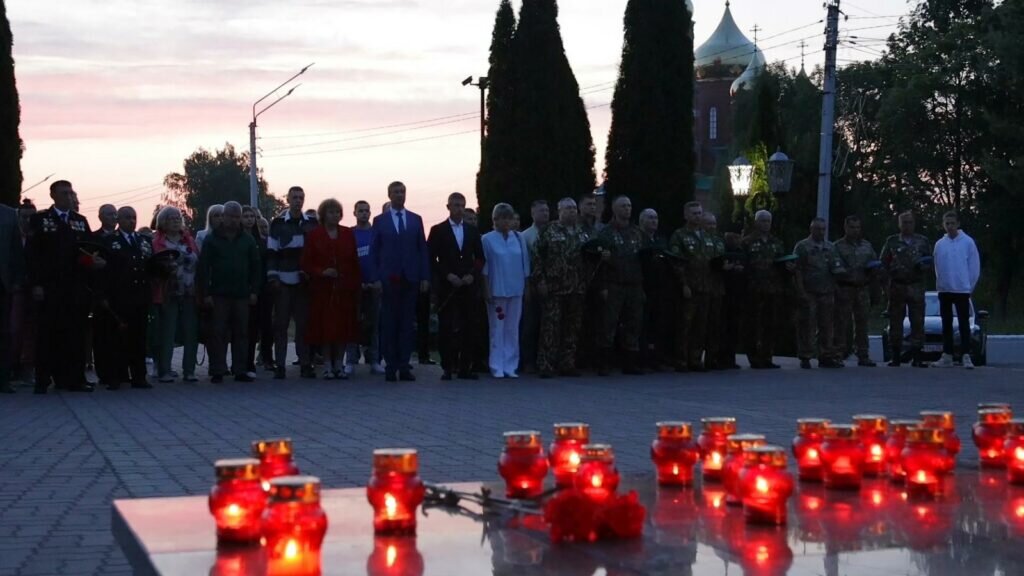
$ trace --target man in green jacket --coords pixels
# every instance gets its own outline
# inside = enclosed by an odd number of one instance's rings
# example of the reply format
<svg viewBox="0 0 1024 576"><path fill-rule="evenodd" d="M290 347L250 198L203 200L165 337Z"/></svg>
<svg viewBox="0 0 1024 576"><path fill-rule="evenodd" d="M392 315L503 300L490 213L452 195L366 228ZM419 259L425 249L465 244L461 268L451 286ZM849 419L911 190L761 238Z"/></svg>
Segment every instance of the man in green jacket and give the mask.
<svg viewBox="0 0 1024 576"><path fill-rule="evenodd" d="M204 241L197 268L197 291L203 299L203 306L212 312L212 334L208 342L211 382L220 383L227 372L227 346L230 341L234 377L237 382L252 382L252 377L246 375L248 348L248 329L249 307L256 304L261 282L261 271L258 245L251 235L242 233L241 226L242 206L236 202L227 202L224 206L222 225Z"/></svg>

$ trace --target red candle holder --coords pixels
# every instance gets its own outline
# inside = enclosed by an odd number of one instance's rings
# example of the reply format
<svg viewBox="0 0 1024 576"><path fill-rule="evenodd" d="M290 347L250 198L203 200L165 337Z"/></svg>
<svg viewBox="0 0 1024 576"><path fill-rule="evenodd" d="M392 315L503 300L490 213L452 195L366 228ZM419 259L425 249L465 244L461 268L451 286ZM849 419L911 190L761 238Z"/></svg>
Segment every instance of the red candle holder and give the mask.
<svg viewBox="0 0 1024 576"><path fill-rule="evenodd" d="M859 431L858 427L851 425L834 425L830 424L826 431L825 441L822 445L823 480L826 487L832 489L843 489L854 490L859 489L862 481L864 460L865 454L858 435Z"/></svg>
<svg viewBox="0 0 1024 576"><path fill-rule="evenodd" d="M1008 412L1012 414L1012 408L1011 404L1004 402L981 402L977 404L977 408L979 411L985 409L1000 409L1004 411Z"/></svg>
<svg viewBox="0 0 1024 576"><path fill-rule="evenodd" d="M249 458L217 460L215 464L217 483L210 491L208 503L209 509L215 520L218 543L231 544L241 544L258 542L261 536L261 517L267 503L267 496L261 485L258 460Z"/></svg>
<svg viewBox="0 0 1024 576"><path fill-rule="evenodd" d="M259 440L252 442L252 449L254 457L260 460L260 472L264 490L269 490L271 479L283 476L294 476L299 474L299 470L293 459L293 441L289 438Z"/></svg>
<svg viewBox="0 0 1024 576"><path fill-rule="evenodd" d="M961 441L956 432L954 412L948 411L922 411L920 414L922 421L922 427L927 428L938 428L943 430L945 435L945 450L950 457L950 461L955 469L956 458L961 449Z"/></svg>
<svg viewBox="0 0 1024 576"><path fill-rule="evenodd" d="M794 562L794 553L789 543L785 530L761 526L748 526L744 532L737 538L733 538L732 544L738 551L738 562L744 576L784 576L788 574Z"/></svg>
<svg viewBox="0 0 1024 576"><path fill-rule="evenodd" d="M367 576L423 576L425 569L424 559L417 548L416 538L402 536L396 537L374 536L374 549L367 561Z"/></svg>
<svg viewBox="0 0 1024 576"><path fill-rule="evenodd" d="M906 480L906 490L908 498L923 499L930 499L941 495L948 468L944 431L936 428L918 428L909 429L906 446L901 455L901 464Z"/></svg>
<svg viewBox="0 0 1024 576"><path fill-rule="evenodd" d="M594 502L603 502L616 492L620 479L620 475L614 464L614 454L611 446L604 444L588 444L583 446L583 451L580 464L575 477L575 488L581 491Z"/></svg>
<svg viewBox="0 0 1024 576"><path fill-rule="evenodd" d="M309 476L285 476L271 480L268 505L262 517L262 530L269 574L308 575L320 574L320 550L327 528L328 520L320 504L320 479Z"/></svg>
<svg viewBox="0 0 1024 576"><path fill-rule="evenodd" d="M535 498L543 493L543 484L549 468L548 461L543 449L540 431L514 431L504 433L505 445L498 463L498 471L506 483L506 495L510 498L522 499Z"/></svg>
<svg viewBox="0 0 1024 576"><path fill-rule="evenodd" d="M884 476L887 471L885 452L885 448L888 432L888 421L885 416L873 414L853 415L854 424L859 428L859 437L865 453L864 468L864 476L869 477Z"/></svg>
<svg viewBox="0 0 1024 576"><path fill-rule="evenodd" d="M1007 465L1003 446L1009 423L1012 418L1012 413L1008 407L997 407L995 408L982 408L978 410L979 420L972 428L972 438L979 452L980 465L984 468L1001 468Z"/></svg>
<svg viewBox="0 0 1024 576"><path fill-rule="evenodd" d="M367 487L367 498L374 511L373 521L375 533L379 535L391 535L414 534L416 530L416 510L425 497L425 487L418 473L418 452L414 449L378 449L373 452L373 472Z"/></svg>
<svg viewBox="0 0 1024 576"><path fill-rule="evenodd" d="M698 445L701 451L702 471L702 476L705 481L712 482L717 482L721 480L726 454L728 436L737 433L737 423L735 418L729 417L702 418L702 431L698 438Z"/></svg>
<svg viewBox="0 0 1024 576"><path fill-rule="evenodd" d="M554 428L554 439L549 448L549 461L555 480L556 486L560 488L573 487L575 475L580 465L583 446L590 442L590 429L587 423L555 423Z"/></svg>
<svg viewBox="0 0 1024 576"><path fill-rule="evenodd" d="M821 456L821 446L824 440L825 431L830 423L829 419L815 418L803 418L798 420L798 427L797 434L792 443L792 451L797 463L799 481L818 482L822 481L823 475Z"/></svg>
<svg viewBox="0 0 1024 576"><path fill-rule="evenodd" d="M665 421L657 423L657 437L653 442L651 448L651 458L655 465L658 484L665 486L687 486L693 483L693 468L699 458L700 448L692 441L692 425L688 422Z"/></svg>
<svg viewBox="0 0 1024 576"><path fill-rule="evenodd" d="M745 451L755 447L766 445L765 435L755 434L734 434L727 437L726 456L722 471L722 483L726 493L726 504L736 506L742 505L742 496L739 484L739 477L745 463L743 455Z"/></svg>
<svg viewBox="0 0 1024 576"><path fill-rule="evenodd" d="M902 467L902 452L906 445L906 441L910 430L921 425L922 421L912 420L893 420L891 423L891 433L886 443L885 451L886 459L890 474L890 479L895 483L902 483L906 477Z"/></svg>
<svg viewBox="0 0 1024 576"><path fill-rule="evenodd" d="M794 482L792 476L787 470L787 462L786 451L782 446L753 446L743 452L743 468L739 477L739 484L745 520L749 523L782 525L786 523L788 498L793 494Z"/></svg>
<svg viewBox="0 0 1024 576"><path fill-rule="evenodd" d="M1004 452L1006 456L1007 466L1007 479L1010 484L1019 485L1024 485L1024 419L1014 419L1010 420L1004 442Z"/></svg>

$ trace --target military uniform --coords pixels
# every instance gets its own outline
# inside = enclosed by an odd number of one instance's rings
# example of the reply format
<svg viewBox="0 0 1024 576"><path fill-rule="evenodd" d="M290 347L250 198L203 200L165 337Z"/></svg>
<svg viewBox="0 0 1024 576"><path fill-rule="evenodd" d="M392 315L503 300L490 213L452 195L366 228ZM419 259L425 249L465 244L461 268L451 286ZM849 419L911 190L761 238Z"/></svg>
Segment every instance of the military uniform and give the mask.
<svg viewBox="0 0 1024 576"><path fill-rule="evenodd" d="M583 315L583 307L587 284L582 255L582 246L589 238L580 227L569 227L559 222L552 222L542 232L537 243L537 260L533 275L533 281L547 288L543 303L537 366L542 375L549 375L555 372L574 373L577 349Z"/></svg>
<svg viewBox="0 0 1024 576"><path fill-rule="evenodd" d="M707 315L705 367L709 369L719 369L727 367L720 362L720 351L723 331L723 301L725 294L725 277L726 273L724 269L726 249L723 237L715 233L704 232L710 265L711 264L708 277L709 283L708 311Z"/></svg>
<svg viewBox="0 0 1024 576"><path fill-rule="evenodd" d="M677 333L677 345L682 345L679 349L679 358L680 364L684 362L689 370L704 371L702 359L707 343L707 331L709 304L713 287L711 277L711 262L716 248L713 238L701 230L692 230L688 228L681 228L674 233L669 242L670 251L684 259L684 263L678 264L684 268L680 278L683 283L684 289L688 288L690 296L684 300L683 311L682 333Z"/></svg>
<svg viewBox="0 0 1024 576"><path fill-rule="evenodd" d="M797 257L798 286L801 298L798 329L799 339L799 356L802 361L808 361L817 353L820 366L827 366L838 361L834 347L835 285L834 275L843 272L838 254L833 243L826 240L819 242L809 237L798 242L794 248L794 253Z"/></svg>
<svg viewBox="0 0 1024 576"><path fill-rule="evenodd" d="M610 245L611 257L602 265L601 286L606 292L603 309L603 328L600 339L601 355L599 365L603 368L610 358L618 328L622 327L621 337L626 356L622 364L624 372L628 374L641 373L638 367L644 302L643 275L640 258L640 252L644 244L643 234L639 228L630 225L620 228L611 223L597 235Z"/></svg>
<svg viewBox="0 0 1024 576"><path fill-rule="evenodd" d="M91 333L87 333L87 337L91 337L91 342L87 342L87 361L90 347L96 374L101 384L109 385L120 381L116 368L116 359L117 349L122 343L118 335L118 327L109 314L105 314L98 308L99 302L94 300L92 304L91 323ZM107 230L102 228L94 232L95 241L99 244L107 246L107 239L118 234L116 229Z"/></svg>
<svg viewBox="0 0 1024 576"><path fill-rule="evenodd" d="M890 324L889 339L894 363L899 364L903 337L903 322L908 309L911 327L910 344L915 364L921 364L920 355L924 342L925 284L925 272L931 269L931 265L921 260L932 255L932 247L924 236L916 234L906 240L899 234L888 237L881 252L881 260L888 279L888 307Z"/></svg>
<svg viewBox="0 0 1024 576"><path fill-rule="evenodd" d="M843 237L835 243L836 250L845 272L837 279L835 339L836 347L841 356L846 356L854 347L858 360L863 364L870 364L868 333L868 317L871 303L870 292L873 279L866 265L878 258L869 241L862 239L856 241ZM851 318L853 326L853 343L850 342L851 330Z"/></svg>
<svg viewBox="0 0 1024 576"><path fill-rule="evenodd" d="M752 368L766 368L775 366L772 362L774 351L775 329L777 309L782 302L785 280L775 260L786 254L781 240L769 234L753 233L743 238L742 245L747 262L747 283L748 289L746 325L744 329L746 339L744 347Z"/></svg>
<svg viewBox="0 0 1024 576"><path fill-rule="evenodd" d="M735 244L727 243L724 261L729 264L729 270L722 269L722 275L724 294L722 298L721 317L721 328L720 349L718 359L718 366L723 369L739 368L736 359L741 331L741 325L746 310L745 305L748 297L745 264L745 257L741 251L740 238L735 234Z"/></svg>
<svg viewBox="0 0 1024 576"><path fill-rule="evenodd" d="M643 288L645 296L644 317L641 332L641 363L650 368L657 368L661 362L671 356L666 327L671 323L668 319L672 308L668 303L670 277L663 252L668 249L667 239L659 234L645 235L641 255L641 266L643 274Z"/></svg>
<svg viewBox="0 0 1024 576"><path fill-rule="evenodd" d="M133 387L149 388L146 377L146 339L149 307L151 299L151 287L147 264L153 253L151 241L148 237L135 233L120 233L104 238L109 255L108 266L102 271L97 289L101 301L96 313L110 318L118 329L119 345L113 351L114 370L119 379L107 384L111 388L117 388L121 381L130 381Z"/></svg>
<svg viewBox="0 0 1024 576"><path fill-rule="evenodd" d="M31 288L40 287L44 290L44 298L38 305L36 351L36 393L44 394L52 380L58 388L86 391L92 390L85 378L85 348L84 337L87 330L90 299L91 260L79 250L79 243L91 240L92 235L87 219L74 212L60 213L55 207L32 215L30 220L31 232L26 247L26 260Z"/></svg>
<svg viewBox="0 0 1024 576"><path fill-rule="evenodd" d="M583 269L582 276L584 284L583 315L578 345L578 361L581 366L592 367L598 364L599 360L598 348L599 335L603 327L604 319L604 303L600 294L600 286L594 280L603 265L599 259L595 259L590 255L583 253ZM581 217L579 228L587 241L596 238L603 227L602 223L596 219L590 224Z"/></svg>

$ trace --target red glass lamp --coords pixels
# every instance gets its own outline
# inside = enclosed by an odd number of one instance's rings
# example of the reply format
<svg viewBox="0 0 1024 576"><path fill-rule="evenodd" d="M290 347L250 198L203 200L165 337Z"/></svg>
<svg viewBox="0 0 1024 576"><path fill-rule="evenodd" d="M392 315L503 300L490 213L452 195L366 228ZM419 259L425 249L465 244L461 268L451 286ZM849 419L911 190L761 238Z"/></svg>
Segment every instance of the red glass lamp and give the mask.
<svg viewBox="0 0 1024 576"><path fill-rule="evenodd" d="M950 458L950 462L955 466L957 456L961 449L961 441L956 432L954 412L948 411L922 411L920 414L922 421L922 427L927 428L938 428L943 430L945 435L945 448Z"/></svg>
<svg viewBox="0 0 1024 576"><path fill-rule="evenodd" d="M798 467L798 476L801 481L818 482L822 481L823 474L821 458L821 446L824 440L825 431L830 423L829 419L815 418L803 418L798 420L798 426L797 435L792 442L792 451Z"/></svg>
<svg viewBox="0 0 1024 576"><path fill-rule="evenodd" d="M651 456L656 468L658 484L666 486L686 486L691 484L693 479L693 468L699 458L700 450L692 438L692 425L688 422L665 421L657 423L657 437L651 445Z"/></svg>
<svg viewBox="0 0 1024 576"><path fill-rule="evenodd" d="M320 479L308 476L284 476L271 480L268 505L263 515L262 522L263 541L266 553L268 574L281 574L309 576L320 574L320 550L328 525L328 520L320 504Z"/></svg>
<svg viewBox="0 0 1024 576"><path fill-rule="evenodd" d="M374 530L377 535L391 535L414 534L416 530L416 510L425 497L425 487L418 473L418 452L414 449L378 449L373 452L373 471L367 489L367 498L374 511Z"/></svg>
<svg viewBox="0 0 1024 576"><path fill-rule="evenodd" d="M787 503L794 490L794 479L787 469L787 460L785 448L771 445L750 447L743 452L744 465L739 477L739 483L745 519L748 523L781 525L787 522Z"/></svg>
<svg viewBox="0 0 1024 576"><path fill-rule="evenodd" d="M252 449L254 457L260 460L260 471L263 482L263 488L269 491L269 481L274 478L282 476L293 476L299 474L299 470L293 460L293 441L289 438L269 439L259 440L252 442Z"/></svg>
<svg viewBox="0 0 1024 576"><path fill-rule="evenodd" d="M616 492L621 477L615 466L613 449L610 445L602 444L588 444L583 446L580 465L575 475L575 488L581 491L594 502L603 502Z"/></svg>
<svg viewBox="0 0 1024 576"><path fill-rule="evenodd" d="M267 503L267 496L261 485L258 460L249 458L217 460L215 464L217 483L210 491L208 503L209 509L215 520L218 542L239 544L259 542L261 535L261 517Z"/></svg>
<svg viewBox="0 0 1024 576"><path fill-rule="evenodd" d="M367 561L367 576L423 576L425 568L424 559L418 550L415 538L400 536L396 537L376 536L374 540L374 549Z"/></svg>
<svg viewBox="0 0 1024 576"><path fill-rule="evenodd" d="M1009 422L1007 432L1004 443L1004 453L1006 454L1008 483L1016 485L1024 485L1024 419L1013 419Z"/></svg>
<svg viewBox="0 0 1024 576"><path fill-rule="evenodd" d="M944 480L949 467L945 444L945 438L943 429L918 427L909 429L906 446L902 453L901 466L905 474L907 497L918 499L928 499L937 497L943 493Z"/></svg>
<svg viewBox="0 0 1024 576"><path fill-rule="evenodd" d="M722 483L726 493L726 504L737 506L742 505L742 495L740 491L739 478L741 470L744 468L745 462L743 455L745 451L754 447L766 445L765 436L760 434L734 434L727 437L726 457L722 472Z"/></svg>
<svg viewBox="0 0 1024 576"><path fill-rule="evenodd" d="M834 425L830 424L826 431L825 441L822 445L823 479L826 488L855 490L860 488L863 476L864 457L865 453L859 439L859 428L852 425Z"/></svg>
<svg viewBox="0 0 1024 576"><path fill-rule="evenodd" d="M504 433L505 445L498 463L499 473L506 482L506 495L511 498L534 498L542 494L544 489L543 484L549 468L547 457L544 453L540 431L513 431Z"/></svg>
<svg viewBox="0 0 1024 576"><path fill-rule="evenodd" d="M979 421L972 428L972 437L979 452L979 459L982 467L991 468L1001 468L1007 465L1003 446L1009 423L1012 418L1012 411L1007 407L996 407L992 408L978 408Z"/></svg>
<svg viewBox="0 0 1024 576"><path fill-rule="evenodd" d="M885 416L873 414L862 414L853 416L853 421L859 429L859 437L865 453L864 468L864 475L871 477L884 476L887 471L885 449L888 433L888 420Z"/></svg>
<svg viewBox="0 0 1024 576"><path fill-rule="evenodd" d="M587 423L555 423L554 428L554 439L549 449L549 461L555 480L556 486L564 488L573 486L575 475L581 461L583 446L590 442L590 429Z"/></svg>
<svg viewBox="0 0 1024 576"><path fill-rule="evenodd" d="M906 441L910 430L920 426L923 422L916 420L894 420L890 422L891 432L887 440L885 449L886 459L890 474L890 479L896 483L901 483L905 480L905 475L902 468L902 452L906 445Z"/></svg>
<svg viewBox="0 0 1024 576"><path fill-rule="evenodd" d="M702 431L698 438L698 444L701 450L702 468L702 476L705 481L714 482L721 481L726 453L728 436L737 433L737 423L735 418L731 417L702 418Z"/></svg>

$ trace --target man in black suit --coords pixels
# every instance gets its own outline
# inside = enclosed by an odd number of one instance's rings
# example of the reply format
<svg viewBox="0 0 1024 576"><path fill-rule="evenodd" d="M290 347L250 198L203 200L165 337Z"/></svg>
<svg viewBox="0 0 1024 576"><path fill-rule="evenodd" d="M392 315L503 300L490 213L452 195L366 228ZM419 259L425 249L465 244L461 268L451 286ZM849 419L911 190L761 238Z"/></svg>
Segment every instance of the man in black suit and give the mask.
<svg viewBox="0 0 1024 576"><path fill-rule="evenodd" d="M76 195L70 182L62 180L53 183L49 189L54 206L32 216L30 238L26 246L28 275L33 299L38 304L36 352L36 373L35 394L45 394L52 380L58 388L91 393L93 386L85 379L85 349L84 340L90 303L90 273L105 268L106 262L99 254L91 254L81 246L90 242L92 235L88 220L72 210Z"/></svg>
<svg viewBox="0 0 1024 576"><path fill-rule="evenodd" d="M463 194L456 192L449 196L447 206L450 215L447 220L432 227L427 240L438 306L439 322L439 348L443 371L442 380L450 380L456 372L459 378L475 380L477 376L472 370L473 357L474 319L478 309L479 289L479 276L483 261L483 251L480 234L475 226L465 223L463 219L466 201Z"/></svg>
<svg viewBox="0 0 1024 576"><path fill-rule="evenodd" d="M14 389L10 383L12 357L10 353L11 335L11 327L8 316L13 294L20 289L24 273L24 258L18 214L16 210L5 205L0 205L0 393L13 393Z"/></svg>

